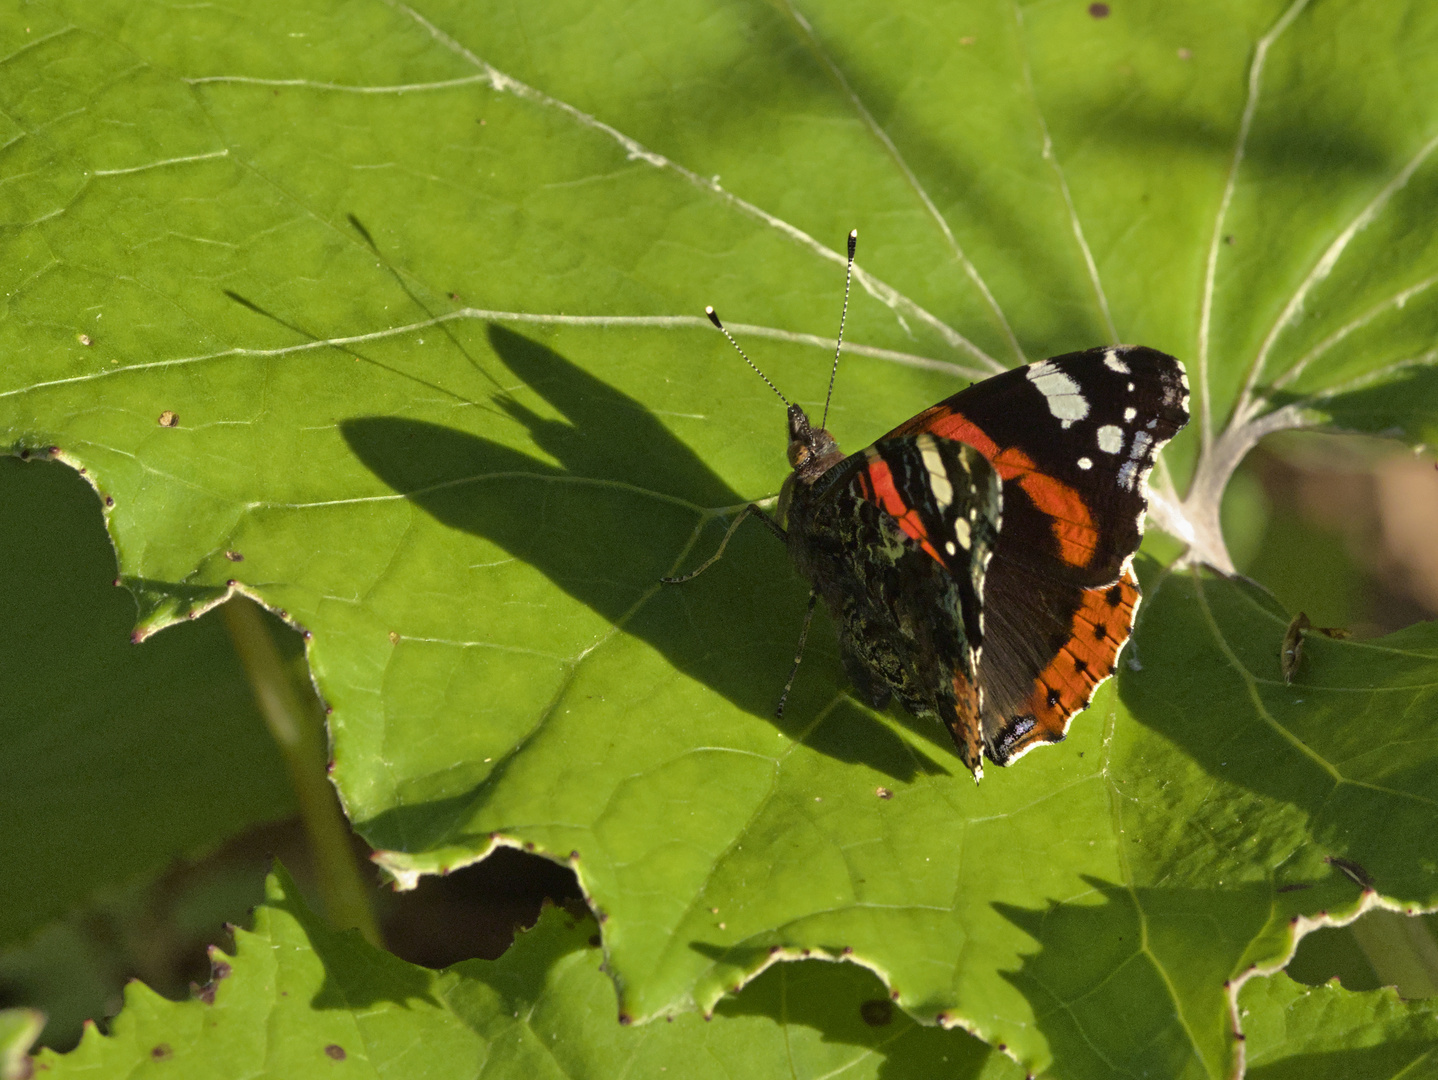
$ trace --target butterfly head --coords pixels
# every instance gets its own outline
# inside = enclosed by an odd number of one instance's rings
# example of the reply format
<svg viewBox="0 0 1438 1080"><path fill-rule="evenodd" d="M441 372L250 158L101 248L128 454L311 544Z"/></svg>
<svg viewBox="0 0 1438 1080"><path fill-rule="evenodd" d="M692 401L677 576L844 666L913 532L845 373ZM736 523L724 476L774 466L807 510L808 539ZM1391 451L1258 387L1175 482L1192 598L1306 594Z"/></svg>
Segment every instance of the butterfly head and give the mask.
<svg viewBox="0 0 1438 1080"><path fill-rule="evenodd" d="M788 411L789 442L787 452L788 460L797 478L804 483L812 485L821 476L844 458L834 437L826 429L813 427L803 409L797 405L789 405Z"/></svg>

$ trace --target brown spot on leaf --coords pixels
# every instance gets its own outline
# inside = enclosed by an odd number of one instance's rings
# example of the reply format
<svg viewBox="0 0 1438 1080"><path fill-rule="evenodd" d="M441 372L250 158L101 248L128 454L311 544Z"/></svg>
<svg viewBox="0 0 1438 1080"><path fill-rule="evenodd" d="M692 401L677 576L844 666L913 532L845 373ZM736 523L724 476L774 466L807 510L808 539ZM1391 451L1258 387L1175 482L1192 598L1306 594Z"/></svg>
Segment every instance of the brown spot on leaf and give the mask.
<svg viewBox="0 0 1438 1080"><path fill-rule="evenodd" d="M171 410L165 410L159 415L158 422L160 426L168 428L174 428L178 426L179 422L177 414Z"/></svg>
<svg viewBox="0 0 1438 1080"><path fill-rule="evenodd" d="M150 1057L154 1060L167 1060L173 1056L173 1050L167 1043L161 1043L154 1046L150 1052Z"/></svg>
<svg viewBox="0 0 1438 1080"><path fill-rule="evenodd" d="M338 1061L346 1060L347 1054L343 1047L337 1044L330 1044L325 1047L325 1054L333 1060Z"/></svg>
<svg viewBox="0 0 1438 1080"><path fill-rule="evenodd" d="M1089 5L1088 12L1094 19L1102 19L1107 17L1110 13L1110 6L1106 3L1096 2Z"/></svg>

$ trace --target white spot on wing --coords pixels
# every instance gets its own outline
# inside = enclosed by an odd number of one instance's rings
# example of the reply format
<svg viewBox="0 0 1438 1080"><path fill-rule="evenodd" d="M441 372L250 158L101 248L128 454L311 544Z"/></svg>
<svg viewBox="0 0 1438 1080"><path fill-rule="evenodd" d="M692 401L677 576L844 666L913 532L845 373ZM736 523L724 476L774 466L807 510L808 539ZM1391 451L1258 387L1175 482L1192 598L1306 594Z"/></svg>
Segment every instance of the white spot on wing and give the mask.
<svg viewBox="0 0 1438 1080"><path fill-rule="evenodd" d="M945 550L951 556L956 554L956 548L953 541L947 541L945 544Z"/></svg>
<svg viewBox="0 0 1438 1080"><path fill-rule="evenodd" d="M1124 420L1126 423L1130 423L1136 418L1137 410L1133 407L1129 407L1125 409L1124 416Z"/></svg>
<svg viewBox="0 0 1438 1080"><path fill-rule="evenodd" d="M1122 452L1124 444L1124 434L1121 428L1115 425L1104 425L1097 430L1097 442L1100 449L1104 452L1110 454L1118 454Z"/></svg>
<svg viewBox="0 0 1438 1080"><path fill-rule="evenodd" d="M1061 421L1061 426L1066 429L1074 422L1085 418L1089 412L1089 405L1077 382L1048 360L1027 366L1026 376L1043 395L1052 415Z"/></svg>
<svg viewBox="0 0 1438 1080"><path fill-rule="evenodd" d="M953 502L953 488L948 476L938 449L932 437L926 433L920 433L916 439L916 444L921 453L922 460L929 474L929 488L940 511L946 508Z"/></svg>
<svg viewBox="0 0 1438 1080"><path fill-rule="evenodd" d="M1109 349L1105 352L1104 359L1105 366L1114 371L1124 374L1131 374L1131 370L1128 366L1118 355L1116 349Z"/></svg>
<svg viewBox="0 0 1438 1080"><path fill-rule="evenodd" d="M1131 459L1125 461L1118 471L1117 480L1119 486L1125 490L1132 490L1135 482L1137 471L1137 464L1135 460Z"/></svg>
<svg viewBox="0 0 1438 1080"><path fill-rule="evenodd" d="M1130 451L1130 457L1136 459L1142 458L1153 441L1151 437L1144 431L1134 432L1132 445Z"/></svg>
<svg viewBox="0 0 1438 1080"><path fill-rule="evenodd" d="M1091 459L1086 456L1078 458L1077 463L1078 467L1083 470L1088 470L1092 468L1093 463Z"/></svg>
<svg viewBox="0 0 1438 1080"><path fill-rule="evenodd" d="M957 518L954 523L954 532L959 545L967 550L969 548L971 540L971 531L969 523L965 518Z"/></svg>

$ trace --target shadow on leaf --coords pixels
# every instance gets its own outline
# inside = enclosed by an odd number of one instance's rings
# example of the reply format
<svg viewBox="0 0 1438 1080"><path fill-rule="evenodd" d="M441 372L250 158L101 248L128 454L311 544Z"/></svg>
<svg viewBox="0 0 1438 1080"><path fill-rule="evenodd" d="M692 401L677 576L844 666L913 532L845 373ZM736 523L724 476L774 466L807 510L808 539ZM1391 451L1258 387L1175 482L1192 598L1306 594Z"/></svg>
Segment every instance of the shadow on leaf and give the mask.
<svg viewBox="0 0 1438 1080"><path fill-rule="evenodd" d="M1015 1078L1023 1072L1009 1061L989 1062L998 1052L967 1032L920 1025L891 1003L884 986L872 972L855 964L811 960L776 963L736 995L724 998L714 1010L722 1018L764 1016L785 1027L803 1026L818 1032L824 1043L859 1047L883 1056L877 1075L882 1080L937 1077L971 1080L995 1065L1008 1066Z"/></svg>
<svg viewBox="0 0 1438 1080"><path fill-rule="evenodd" d="M1002 973L1028 1000L1054 1059L1054 1076L1119 1075L1184 1076L1197 1054L1215 1075L1224 1071L1215 1067L1228 1055L1229 1007L1225 983L1239 971L1247 944L1271 921L1272 893L1266 882L1233 889L1200 890L1128 888L1085 877L1102 902L1052 903L1039 911L996 902L994 909L1038 942L1040 951L1024 958L1020 971Z"/></svg>
<svg viewBox="0 0 1438 1080"><path fill-rule="evenodd" d="M1380 382L1314 400L1308 396L1285 391L1269 391L1267 396L1275 407L1290 405L1311 409L1325 419L1327 426L1343 432L1356 432L1411 442L1425 442L1438 438L1438 366L1423 364L1400 369Z"/></svg>
<svg viewBox="0 0 1438 1080"><path fill-rule="evenodd" d="M1431 687L1438 670L1438 625L1419 624L1374 642L1335 641L1314 634L1306 639L1304 666L1291 686L1283 683L1278 656L1289 616L1255 584L1206 572L1170 573L1157 588L1147 583L1140 650L1131 654L1119 677L1119 698L1136 719L1186 755L1215 780L1297 808L1315 853L1356 865L1382 894L1408 898L1431 897L1438 877L1421 837L1431 836L1438 797L1438 742L1432 730ZM1252 842L1236 832L1223 834L1222 844ZM1136 752L1153 755L1164 754L1163 744L1152 743ZM1158 757L1137 761L1140 769L1158 768ZM1204 827L1226 829L1217 818ZM1231 805L1215 796L1214 807Z"/></svg>
<svg viewBox="0 0 1438 1080"><path fill-rule="evenodd" d="M1245 1073L1246 1080L1310 1080L1323 1077L1415 1077L1428 1075L1438 1053L1431 1041L1415 1041L1392 1040L1361 1048L1294 1055L1269 1064L1250 1066Z"/></svg>
<svg viewBox="0 0 1438 1080"><path fill-rule="evenodd" d="M266 907L286 914L298 924L324 968L325 978L310 1004L315 1009L353 1010L366 1008L383 1001L405 1006L416 1001L432 1006L440 1005L434 994L434 973L368 944L355 930L334 931L305 903L288 871L276 860L267 889Z"/></svg>
<svg viewBox="0 0 1438 1080"><path fill-rule="evenodd" d="M524 426L541 457L457 429L399 417L360 417L343 422L341 431L355 454L381 480L448 527L484 538L542 572L560 589L664 655L674 668L821 753L846 762L861 762L899 781L950 770L924 755L846 696L828 708L843 683L831 632L816 626L789 708L781 720L773 715L800 625L806 594L781 545L759 528L740 530L721 563L691 584L662 587L659 577L675 572L675 557L689 545L708 508L740 507L746 502L639 403L546 347L496 325L489 328L490 343L505 365L564 417L552 420L512 397L499 399L498 406ZM716 548L724 523L717 518L706 526L685 560L692 563ZM915 731L947 751L947 735L903 716Z"/></svg>

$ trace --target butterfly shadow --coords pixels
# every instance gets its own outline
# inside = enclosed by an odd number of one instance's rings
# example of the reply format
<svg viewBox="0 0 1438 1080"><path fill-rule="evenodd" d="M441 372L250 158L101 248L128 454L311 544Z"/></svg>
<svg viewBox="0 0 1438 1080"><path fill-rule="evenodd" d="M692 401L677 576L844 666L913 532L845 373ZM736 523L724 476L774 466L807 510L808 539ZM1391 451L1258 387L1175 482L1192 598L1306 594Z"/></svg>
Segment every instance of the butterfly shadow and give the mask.
<svg viewBox="0 0 1438 1080"><path fill-rule="evenodd" d="M728 521L715 515L694 538L708 508L741 507L747 502L640 403L547 347L498 325L489 326L489 344L511 372L564 419L545 417L513 395L499 395L495 405L527 430L535 454L456 428L395 416L361 416L341 423L342 434L360 461L384 482L446 527L480 537L541 572L564 592L662 654L673 668L820 753L906 782L921 774L952 773L945 733L906 716L893 717L934 744L937 760L914 746L846 695L833 632L822 614L816 618L803 666L783 718L774 712L802 622L807 591L790 566L783 545L758 524L742 526L721 561L694 582L661 586L660 577L675 573L677 557L690 545L683 568L694 566L716 549Z"/></svg>

